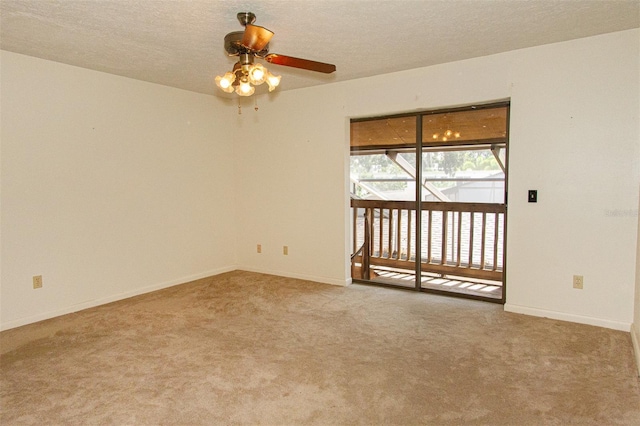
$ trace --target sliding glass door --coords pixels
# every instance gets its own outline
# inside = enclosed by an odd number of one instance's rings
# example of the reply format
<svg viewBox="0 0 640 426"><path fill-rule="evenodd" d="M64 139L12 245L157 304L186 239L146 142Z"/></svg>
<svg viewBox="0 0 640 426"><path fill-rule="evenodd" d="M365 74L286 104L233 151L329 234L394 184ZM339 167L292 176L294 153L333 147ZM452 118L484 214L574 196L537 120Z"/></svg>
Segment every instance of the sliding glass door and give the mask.
<svg viewBox="0 0 640 426"><path fill-rule="evenodd" d="M353 224L352 278L394 285L415 287L415 273L413 263L416 258L416 155L416 116L402 116L351 123L351 189Z"/></svg>
<svg viewBox="0 0 640 426"><path fill-rule="evenodd" d="M352 266L352 279L438 292L451 292L472 297L502 301L504 293L506 197L508 123L508 104L504 103L442 111L430 111L391 117L381 117L351 121Z"/></svg>

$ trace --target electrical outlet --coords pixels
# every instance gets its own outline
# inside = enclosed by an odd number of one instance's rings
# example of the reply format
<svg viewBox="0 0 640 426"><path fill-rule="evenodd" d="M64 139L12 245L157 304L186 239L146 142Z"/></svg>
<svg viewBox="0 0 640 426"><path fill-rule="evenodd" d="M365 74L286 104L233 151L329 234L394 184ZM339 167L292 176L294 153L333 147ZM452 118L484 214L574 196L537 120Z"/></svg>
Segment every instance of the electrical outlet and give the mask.
<svg viewBox="0 0 640 426"><path fill-rule="evenodd" d="M283 246L283 255L288 255L288 246Z"/></svg>
<svg viewBox="0 0 640 426"><path fill-rule="evenodd" d="M574 275L573 278L573 288L578 289L583 289L584 279L582 275Z"/></svg>
<svg viewBox="0 0 640 426"><path fill-rule="evenodd" d="M257 244L257 253L262 253L262 249L261 244Z"/></svg>
<svg viewBox="0 0 640 426"><path fill-rule="evenodd" d="M35 289L42 288L43 284L43 280L41 275L37 275L39 276L33 276L33 288Z"/></svg>

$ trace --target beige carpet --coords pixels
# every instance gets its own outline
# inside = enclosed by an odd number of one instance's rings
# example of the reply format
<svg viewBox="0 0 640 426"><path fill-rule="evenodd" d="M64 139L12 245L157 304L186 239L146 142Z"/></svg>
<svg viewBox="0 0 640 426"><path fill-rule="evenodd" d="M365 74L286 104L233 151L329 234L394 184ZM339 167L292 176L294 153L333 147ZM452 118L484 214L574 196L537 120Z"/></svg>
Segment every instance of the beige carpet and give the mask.
<svg viewBox="0 0 640 426"><path fill-rule="evenodd" d="M197 425L258 424L269 425L412 424L557 425L640 425L640 388L634 365L629 333L507 313L499 305L360 285L344 288L247 272L233 272L1 333L1 425Z"/></svg>

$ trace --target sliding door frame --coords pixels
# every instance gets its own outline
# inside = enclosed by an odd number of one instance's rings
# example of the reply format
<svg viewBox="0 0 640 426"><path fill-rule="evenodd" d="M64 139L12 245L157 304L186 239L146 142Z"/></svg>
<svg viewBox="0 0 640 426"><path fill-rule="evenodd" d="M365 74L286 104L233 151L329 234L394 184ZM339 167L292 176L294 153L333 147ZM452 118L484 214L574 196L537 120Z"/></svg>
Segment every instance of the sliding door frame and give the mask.
<svg viewBox="0 0 640 426"><path fill-rule="evenodd" d="M507 262L506 264L507 241L508 171L510 116L510 100L501 101L450 108L434 109L406 113L351 119L350 123L407 117L415 117L415 143L410 146L401 146L401 148L411 148L415 149L416 158L415 163L416 174L415 179L415 196L416 216L415 231L416 239L414 243L416 254L414 288L391 284L360 279L352 277L353 281L365 284L451 296L486 301L495 303L504 304L506 300ZM505 177L504 182L504 204L505 208L502 249L502 293L501 298L491 298L462 293L446 291L422 287L422 237L423 222L422 218L423 194L423 166L422 162L423 150L425 146L430 147L435 145L423 143L423 118L430 115L451 113L495 108L506 107L506 125L504 170ZM365 150L363 148L350 148L350 156L353 151ZM378 150L388 150L390 146L379 146ZM392 148L398 149L399 145Z"/></svg>

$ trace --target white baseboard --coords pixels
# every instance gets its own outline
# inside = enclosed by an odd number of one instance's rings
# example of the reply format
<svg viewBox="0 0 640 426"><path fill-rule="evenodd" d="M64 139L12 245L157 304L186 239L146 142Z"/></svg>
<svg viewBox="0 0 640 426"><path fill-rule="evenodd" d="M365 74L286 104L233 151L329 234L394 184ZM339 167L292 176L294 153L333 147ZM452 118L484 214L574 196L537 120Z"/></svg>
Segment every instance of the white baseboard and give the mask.
<svg viewBox="0 0 640 426"><path fill-rule="evenodd" d="M93 300L67 307L56 311L52 311L7 322L0 325L0 331L6 330L72 313L102 305L148 293L177 285L235 270L237 269L233 266L208 271L144 287L129 292L121 293L107 297Z"/></svg>
<svg viewBox="0 0 640 426"><path fill-rule="evenodd" d="M632 342L638 374L640 377L640 330L638 330L636 324L632 324L630 329Z"/></svg>
<svg viewBox="0 0 640 426"><path fill-rule="evenodd" d="M351 283L351 279L340 280L327 277L323 277L308 275L285 272L279 271L268 270L259 268L252 268L240 266L236 269L249 272L253 272L279 276L304 280L339 286L346 286Z"/></svg>
<svg viewBox="0 0 640 426"><path fill-rule="evenodd" d="M516 313L559 320L595 326L628 332L631 326L631 323L610 320L560 312L555 311L551 311L523 306L510 304L504 304L504 310L508 312Z"/></svg>

